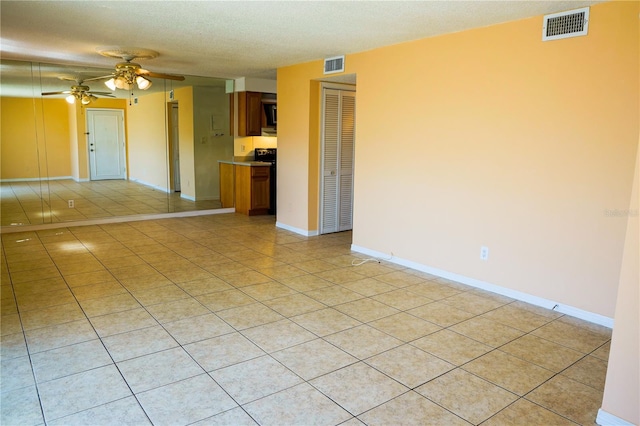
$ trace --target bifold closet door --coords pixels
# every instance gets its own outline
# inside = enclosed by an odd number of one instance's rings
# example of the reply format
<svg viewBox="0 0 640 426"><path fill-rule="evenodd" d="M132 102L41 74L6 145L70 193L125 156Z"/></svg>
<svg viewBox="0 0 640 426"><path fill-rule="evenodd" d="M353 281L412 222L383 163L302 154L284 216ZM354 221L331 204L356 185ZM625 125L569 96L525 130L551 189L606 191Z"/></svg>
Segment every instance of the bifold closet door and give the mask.
<svg viewBox="0 0 640 426"><path fill-rule="evenodd" d="M323 98L323 116L321 202L320 234L324 234L352 229L353 203L354 167L355 117L355 92L335 89L324 89Z"/></svg>

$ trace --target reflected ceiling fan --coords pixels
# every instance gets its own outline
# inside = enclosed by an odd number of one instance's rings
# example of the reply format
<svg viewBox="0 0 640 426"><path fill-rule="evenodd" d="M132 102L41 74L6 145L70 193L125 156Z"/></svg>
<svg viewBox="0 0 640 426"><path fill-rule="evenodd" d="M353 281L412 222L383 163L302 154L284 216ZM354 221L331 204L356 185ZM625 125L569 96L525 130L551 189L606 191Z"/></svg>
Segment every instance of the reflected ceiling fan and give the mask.
<svg viewBox="0 0 640 426"><path fill-rule="evenodd" d="M143 69L139 63L131 62L135 59L153 59L160 54L154 50L132 47L122 47L106 46L97 48L96 51L103 56L122 59L123 61L116 64L114 73L100 78L109 78L104 84L112 90L120 89L127 90L131 90L135 83L140 90L146 90L150 88L152 84L150 78L160 78L181 81L185 80L183 76L158 73Z"/></svg>
<svg viewBox="0 0 640 426"><path fill-rule="evenodd" d="M76 100L80 101L82 105L87 105L101 97L115 98L115 96L109 92L101 92L91 91L90 87L82 83L93 80L101 79L101 77L84 79L79 76L74 78L59 76L58 78L61 80L74 82L75 84L71 86L70 90L53 92L44 92L40 94L43 96L58 95L63 94L67 94L66 101L71 104L75 104Z"/></svg>

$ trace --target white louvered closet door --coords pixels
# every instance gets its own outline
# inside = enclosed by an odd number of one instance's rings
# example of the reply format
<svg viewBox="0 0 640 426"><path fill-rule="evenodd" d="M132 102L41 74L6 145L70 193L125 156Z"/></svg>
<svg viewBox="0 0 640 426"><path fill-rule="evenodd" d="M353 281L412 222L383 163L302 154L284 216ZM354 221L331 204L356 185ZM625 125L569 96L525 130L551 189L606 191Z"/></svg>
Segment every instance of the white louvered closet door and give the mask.
<svg viewBox="0 0 640 426"><path fill-rule="evenodd" d="M324 89L323 104L323 136L322 153L321 226L320 233L324 234L352 229L353 206L355 119L355 92L332 89Z"/></svg>

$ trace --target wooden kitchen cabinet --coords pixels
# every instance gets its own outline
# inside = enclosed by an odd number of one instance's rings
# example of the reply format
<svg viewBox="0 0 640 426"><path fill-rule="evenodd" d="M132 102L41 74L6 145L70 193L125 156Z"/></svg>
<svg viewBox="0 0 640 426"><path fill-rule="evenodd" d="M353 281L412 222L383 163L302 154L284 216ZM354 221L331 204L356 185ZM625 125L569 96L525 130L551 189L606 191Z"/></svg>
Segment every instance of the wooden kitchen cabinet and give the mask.
<svg viewBox="0 0 640 426"><path fill-rule="evenodd" d="M236 212L245 214L249 216L267 214L270 206L270 166L252 166L235 164L235 204Z"/></svg>
<svg viewBox="0 0 640 426"><path fill-rule="evenodd" d="M261 214L268 212L270 205L270 166L264 167L251 167L252 182L251 183L251 204L252 210L260 211L264 210L267 212Z"/></svg>
<svg viewBox="0 0 640 426"><path fill-rule="evenodd" d="M233 208L235 195L234 190L234 170L235 166L232 164L219 162L220 184L220 200L223 208Z"/></svg>
<svg viewBox="0 0 640 426"><path fill-rule="evenodd" d="M238 92L238 136L261 136L262 132L263 113L262 108L262 93L258 92Z"/></svg>

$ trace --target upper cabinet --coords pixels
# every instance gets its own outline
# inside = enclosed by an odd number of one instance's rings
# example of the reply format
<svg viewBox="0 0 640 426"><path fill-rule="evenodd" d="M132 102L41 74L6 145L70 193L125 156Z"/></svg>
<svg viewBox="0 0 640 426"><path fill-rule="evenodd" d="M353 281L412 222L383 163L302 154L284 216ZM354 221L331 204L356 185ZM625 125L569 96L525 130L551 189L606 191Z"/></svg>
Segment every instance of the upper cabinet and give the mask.
<svg viewBox="0 0 640 426"><path fill-rule="evenodd" d="M239 136L261 136L262 120L262 93L256 92L238 92L238 128Z"/></svg>
<svg viewBox="0 0 640 426"><path fill-rule="evenodd" d="M270 128L275 134L275 108L276 100L275 95L257 92L238 92L238 136L263 136L263 129ZM270 106L265 109L265 105ZM269 112L269 117L266 116Z"/></svg>

